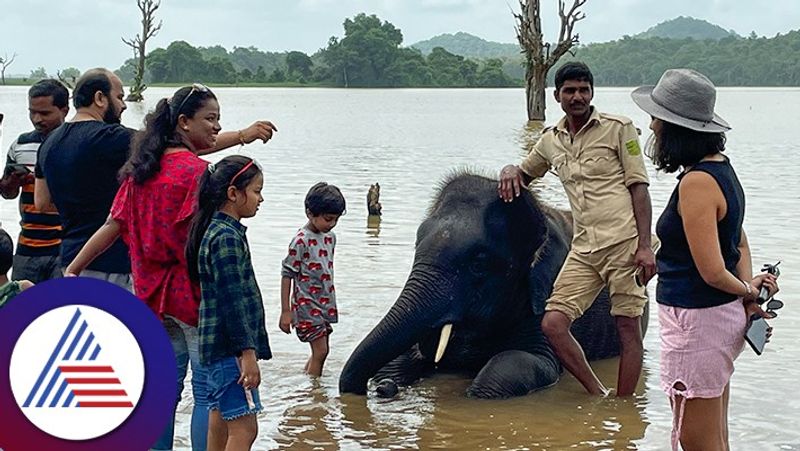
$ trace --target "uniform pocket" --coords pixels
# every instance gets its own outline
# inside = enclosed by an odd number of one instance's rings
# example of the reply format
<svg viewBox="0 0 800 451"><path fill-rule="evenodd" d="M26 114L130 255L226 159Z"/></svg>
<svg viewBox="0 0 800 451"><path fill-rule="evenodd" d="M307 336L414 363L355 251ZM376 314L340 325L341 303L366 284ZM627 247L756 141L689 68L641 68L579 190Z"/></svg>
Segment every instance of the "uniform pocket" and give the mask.
<svg viewBox="0 0 800 451"><path fill-rule="evenodd" d="M590 176L600 176L611 175L616 171L621 169L617 162L618 158L615 150L610 147L596 147L591 149L587 149L583 154L581 158L582 169L585 175Z"/></svg>
<svg viewBox="0 0 800 451"><path fill-rule="evenodd" d="M560 180L564 182L570 179L570 175L568 169L566 155L562 154L558 154L553 157L552 164L553 169L557 174Z"/></svg>

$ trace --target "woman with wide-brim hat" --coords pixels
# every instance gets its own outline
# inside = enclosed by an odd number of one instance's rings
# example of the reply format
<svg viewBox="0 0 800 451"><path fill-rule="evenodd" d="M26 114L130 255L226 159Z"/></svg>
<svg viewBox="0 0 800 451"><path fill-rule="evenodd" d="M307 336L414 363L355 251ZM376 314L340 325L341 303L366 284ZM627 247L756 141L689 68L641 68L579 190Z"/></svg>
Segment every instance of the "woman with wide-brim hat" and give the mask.
<svg viewBox="0 0 800 451"><path fill-rule="evenodd" d="M745 334L751 313L770 318L755 302L762 284L773 294L778 290L775 277L770 275L753 276L750 249L742 226L745 210L745 195L729 159L723 153L726 141L725 134L732 127L715 112L716 89L707 77L691 69L670 69L663 74L657 85L639 87L632 94L634 102L651 116L653 136L648 145L648 154L658 169L669 173L680 171L678 183L657 223L656 230L662 246L656 257L658 278L656 297L658 303L661 344L661 386L670 397L673 414L672 448L677 451L679 442L685 450L728 450L727 410L733 363L743 348Z"/></svg>

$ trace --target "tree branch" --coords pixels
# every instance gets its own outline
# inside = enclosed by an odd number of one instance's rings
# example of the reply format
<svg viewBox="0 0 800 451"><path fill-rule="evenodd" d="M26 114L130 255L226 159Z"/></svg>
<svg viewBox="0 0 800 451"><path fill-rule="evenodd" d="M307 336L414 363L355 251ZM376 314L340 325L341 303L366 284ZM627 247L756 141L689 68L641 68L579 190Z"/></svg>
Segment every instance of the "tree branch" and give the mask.
<svg viewBox="0 0 800 451"><path fill-rule="evenodd" d="M549 51L544 63L547 68L553 67L559 59L571 49L575 45L579 43L579 37L577 34L573 35L575 23L585 18L585 13L578 10L589 0L574 0L569 10L565 12L566 5L565 0L559 0L559 6L560 28L558 41L551 54Z"/></svg>
<svg viewBox="0 0 800 451"><path fill-rule="evenodd" d="M137 34L135 38L131 40L127 39L123 37L121 38L124 43L130 47L134 49L134 51L138 50L140 43L139 35Z"/></svg>
<svg viewBox="0 0 800 451"><path fill-rule="evenodd" d="M574 33L575 23L587 17L579 10L589 0L572 0L568 9L566 0L558 0L558 13L560 21L560 26L557 39L553 42L545 42L542 30L540 8L542 0L518 0L520 7L520 13L511 12L515 19L515 30L521 49L526 58L525 66L526 74L526 95L528 103L528 114L529 120L543 120L545 107L544 94L547 73L566 52L572 53L572 49L579 41L578 35Z"/></svg>
<svg viewBox="0 0 800 451"><path fill-rule="evenodd" d="M13 63L18 54L15 51L9 60L7 54L2 58L0 58L0 64L2 65L3 69L7 68L9 65Z"/></svg>
<svg viewBox="0 0 800 451"><path fill-rule="evenodd" d="M62 70L57 70L56 74L58 79L67 87L70 89L74 88L72 84L64 77L61 71Z"/></svg>

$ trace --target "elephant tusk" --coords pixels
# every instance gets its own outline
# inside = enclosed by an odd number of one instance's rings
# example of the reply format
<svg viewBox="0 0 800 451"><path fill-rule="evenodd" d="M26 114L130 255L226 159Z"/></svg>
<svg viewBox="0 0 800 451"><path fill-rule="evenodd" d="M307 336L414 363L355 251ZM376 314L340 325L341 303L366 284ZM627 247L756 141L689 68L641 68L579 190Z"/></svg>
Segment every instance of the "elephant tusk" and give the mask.
<svg viewBox="0 0 800 451"><path fill-rule="evenodd" d="M452 328L452 324L447 324L443 326L439 342L434 361L437 365L443 356L447 346L451 334Z"/></svg>

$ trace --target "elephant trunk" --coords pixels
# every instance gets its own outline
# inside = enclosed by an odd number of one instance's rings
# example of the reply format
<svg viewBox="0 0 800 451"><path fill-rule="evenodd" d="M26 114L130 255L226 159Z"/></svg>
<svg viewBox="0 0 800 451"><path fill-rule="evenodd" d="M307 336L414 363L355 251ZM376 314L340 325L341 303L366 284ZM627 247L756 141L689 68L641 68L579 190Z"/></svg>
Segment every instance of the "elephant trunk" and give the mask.
<svg viewBox="0 0 800 451"><path fill-rule="evenodd" d="M410 275L398 299L386 315L361 342L351 355L344 367L340 376L339 387L341 393L366 394L368 381L386 364L410 349L420 338L429 333L438 324L448 311L452 300L446 277L428 265L415 263Z"/></svg>

